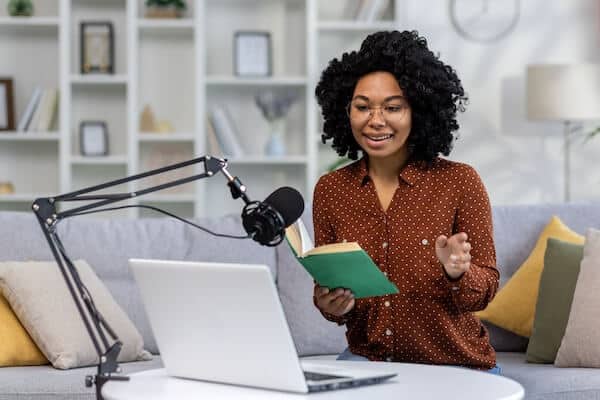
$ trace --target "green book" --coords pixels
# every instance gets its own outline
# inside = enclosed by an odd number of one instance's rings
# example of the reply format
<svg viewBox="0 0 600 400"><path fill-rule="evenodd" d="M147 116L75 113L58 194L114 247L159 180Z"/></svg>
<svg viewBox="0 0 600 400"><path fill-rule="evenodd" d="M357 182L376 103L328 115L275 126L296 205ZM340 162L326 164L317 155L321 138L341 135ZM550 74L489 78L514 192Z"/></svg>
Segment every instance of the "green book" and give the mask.
<svg viewBox="0 0 600 400"><path fill-rule="evenodd" d="M398 293L398 289L381 271L365 251L356 242L338 243L325 245L315 248L302 221L298 221L286 229L286 239L298 261L320 286L327 287L331 289L340 288L350 289L357 298L371 297Z"/></svg>

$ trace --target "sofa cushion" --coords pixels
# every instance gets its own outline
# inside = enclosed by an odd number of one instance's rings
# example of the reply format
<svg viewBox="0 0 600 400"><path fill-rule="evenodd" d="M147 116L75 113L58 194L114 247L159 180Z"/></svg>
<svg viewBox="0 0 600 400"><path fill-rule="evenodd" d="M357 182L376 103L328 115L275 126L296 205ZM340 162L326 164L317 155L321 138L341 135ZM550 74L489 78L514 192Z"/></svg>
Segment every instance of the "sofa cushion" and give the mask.
<svg viewBox="0 0 600 400"><path fill-rule="evenodd" d="M43 262L0 262L0 288L17 316L45 356L55 368L68 369L96 364L100 361L61 273L55 261ZM89 265L83 259L73 262L77 272L87 291L91 295L98 310L123 344L118 360L120 362L148 360L151 354L144 350L142 337L122 309L114 300L104 285L94 273Z"/></svg>
<svg viewBox="0 0 600 400"><path fill-rule="evenodd" d="M140 219L86 217L63 219L58 225L58 232L71 259L85 259L93 267L94 271L107 287L117 302L126 312L143 337L145 348L155 355L158 351L141 299L140 294L128 265L128 258L150 258L195 261L242 262L268 265L275 276L276 272L275 251L271 248L261 246L253 241L216 237L171 218L146 218ZM48 261L53 259L47 242L33 213L11 212L0 212L0 242L3 250L0 254L0 261L9 260L19 261L30 260ZM217 218L193 219L195 223L215 232L236 235L244 235L240 216L229 215Z"/></svg>
<svg viewBox="0 0 600 400"><path fill-rule="evenodd" d="M536 303L538 295L539 282L544 263L544 255L548 238L552 237L573 243L583 244L584 238L570 229L557 217L553 216L541 233L535 246L528 258L498 293L485 309L476 313L481 318L505 329L520 335L529 337L532 330Z"/></svg>
<svg viewBox="0 0 600 400"><path fill-rule="evenodd" d="M96 400L95 388L85 388L85 376L96 374L96 367L90 367L67 370L60 370L47 366L31 366L29 367L9 367L0 369L0 400L22 400L26 399L37 400L56 400L60 399L79 400ZM153 356L153 360L120 364L124 374L128 374L163 367L162 361L159 356ZM116 384L127 384L127 382L120 382Z"/></svg>
<svg viewBox="0 0 600 400"><path fill-rule="evenodd" d="M600 323L598 317L600 313L600 299L598 295L600 288L600 230L589 229L587 233L583 259L581 263L581 268L574 294L569 317L564 336L557 355L555 365L561 367L591 367L600 368Z"/></svg>
<svg viewBox="0 0 600 400"><path fill-rule="evenodd" d="M562 340L568 320L583 253L583 245L577 245L550 238L547 242L547 246L544 259L544 268L541 275L533 329L527 349L527 361L538 363L553 363Z"/></svg>
<svg viewBox="0 0 600 400"><path fill-rule="evenodd" d="M577 368L569 369L557 368L551 364L533 364L525 362L525 354L518 352L497 352L497 362L502 368L502 375L515 380L524 387L527 400L595 400L600 398L600 374L597 369L587 368Z"/></svg>
<svg viewBox="0 0 600 400"><path fill-rule="evenodd" d="M48 364L48 360L46 359L20 322L4 297L0 292L0 367L13 366L40 365Z"/></svg>

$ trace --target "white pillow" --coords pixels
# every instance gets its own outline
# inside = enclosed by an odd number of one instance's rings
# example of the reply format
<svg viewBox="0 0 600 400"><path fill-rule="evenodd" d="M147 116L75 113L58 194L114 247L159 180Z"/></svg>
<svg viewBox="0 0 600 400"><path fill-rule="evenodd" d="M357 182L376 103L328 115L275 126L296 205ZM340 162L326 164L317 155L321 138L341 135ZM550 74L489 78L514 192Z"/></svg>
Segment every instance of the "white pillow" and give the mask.
<svg viewBox="0 0 600 400"><path fill-rule="evenodd" d="M94 347L56 262L0 262L0 289L20 321L42 352L55 368L64 369L93 365L98 363L98 358ZM108 290L84 260L77 260L75 265L81 279L88 289L98 309L123 344L117 361L122 362L152 359L151 354L143 349L143 340L139 332L122 309L113 298ZM113 342L108 334L109 343Z"/></svg>
<svg viewBox="0 0 600 400"><path fill-rule="evenodd" d="M555 367L591 367L600 368L600 321L598 317L600 313L600 258L600 230L588 229L586 236L580 270L574 294L569 317L565 332L555 360Z"/></svg>

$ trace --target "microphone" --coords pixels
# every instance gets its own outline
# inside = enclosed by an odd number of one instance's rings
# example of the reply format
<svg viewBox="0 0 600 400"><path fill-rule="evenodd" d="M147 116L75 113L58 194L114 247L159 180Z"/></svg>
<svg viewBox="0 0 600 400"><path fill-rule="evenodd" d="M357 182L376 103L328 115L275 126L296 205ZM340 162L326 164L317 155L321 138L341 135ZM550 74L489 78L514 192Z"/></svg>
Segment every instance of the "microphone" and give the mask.
<svg viewBox="0 0 600 400"><path fill-rule="evenodd" d="M290 187L282 187L277 189L272 193L262 202L256 201L248 203L244 208L242 212L242 220L245 231L250 235L252 239L265 246L276 246L283 240L285 233L285 229L296 221L302 214L304 210L304 201L300 193L296 190Z"/></svg>

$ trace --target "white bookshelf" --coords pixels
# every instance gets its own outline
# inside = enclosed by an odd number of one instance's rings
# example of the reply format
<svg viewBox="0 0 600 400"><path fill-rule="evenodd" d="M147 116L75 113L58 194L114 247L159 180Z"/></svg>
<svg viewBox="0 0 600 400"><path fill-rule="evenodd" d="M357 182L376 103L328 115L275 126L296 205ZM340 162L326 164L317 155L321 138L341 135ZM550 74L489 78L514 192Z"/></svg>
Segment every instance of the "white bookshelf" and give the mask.
<svg viewBox="0 0 600 400"><path fill-rule="evenodd" d="M320 119L313 90L327 61L347 50L356 49L367 32L396 29L400 20L399 0L394 0L382 20L373 22L356 21L344 15L347 3L359 0L223 0L189 0L184 18L171 20L144 18L144 0L38 0L33 3L39 15L29 18L6 16L6 0L0 0L0 44L18 56L0 59L0 75L12 76L15 81L16 117L18 121L35 86L56 87L60 90L56 130L52 132L0 132L0 181L13 181L17 193L0 196L0 209L28 210L32 199L66 192L207 154L206 122L210 106L217 103L226 104L232 114L245 154L239 157L228 157L229 171L245 183L252 199L262 200L278 186L289 185L299 189L307 201L311 200L314 183L335 155L320 143ZM217 176L168 191L142 196L136 202L161 207L187 217L239 213L243 203L231 198L224 178ZM113 22L115 38L115 73L111 75L79 73L79 23L86 20L107 20ZM272 77L242 78L234 75L233 33L238 30L270 31L272 41ZM268 157L262 152L270 129L254 102L254 96L262 90L293 91L299 97L287 116L285 139L288 152L284 157ZM109 155L105 157L84 157L79 154L79 123L83 120L105 120L109 131ZM169 121L174 133L141 132L139 126L141 112L147 103L151 106L157 121ZM123 212L132 217L155 215L147 210L132 209ZM132 183L115 191L132 190L145 187L146 183ZM188 169L188 175L203 172L198 167Z"/></svg>

